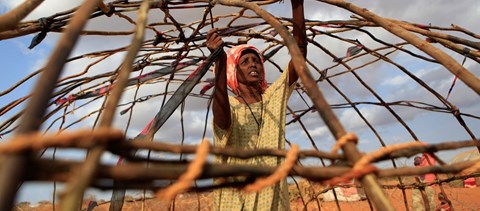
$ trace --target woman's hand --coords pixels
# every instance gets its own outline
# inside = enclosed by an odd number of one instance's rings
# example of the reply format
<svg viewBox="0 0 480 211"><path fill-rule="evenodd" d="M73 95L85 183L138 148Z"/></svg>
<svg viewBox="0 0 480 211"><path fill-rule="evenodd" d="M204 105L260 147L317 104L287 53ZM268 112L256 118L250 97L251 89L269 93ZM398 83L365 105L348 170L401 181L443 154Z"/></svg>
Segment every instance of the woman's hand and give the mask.
<svg viewBox="0 0 480 211"><path fill-rule="evenodd" d="M221 36L220 36L215 28L213 28L207 33L206 38L207 39L206 44L208 49L212 52L219 47L223 47L224 43Z"/></svg>

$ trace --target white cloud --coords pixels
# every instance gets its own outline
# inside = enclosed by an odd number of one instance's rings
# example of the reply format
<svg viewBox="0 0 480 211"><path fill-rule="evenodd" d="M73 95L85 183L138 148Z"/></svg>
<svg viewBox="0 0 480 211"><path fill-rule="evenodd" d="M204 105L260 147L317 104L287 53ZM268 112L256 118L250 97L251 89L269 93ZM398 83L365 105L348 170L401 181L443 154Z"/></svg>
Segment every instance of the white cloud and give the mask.
<svg viewBox="0 0 480 211"><path fill-rule="evenodd" d="M323 127L318 127L311 131L310 134L314 137L321 137L326 136L329 132L327 127L325 126L321 126Z"/></svg>
<svg viewBox="0 0 480 211"><path fill-rule="evenodd" d="M27 20L35 20L42 17L46 17L56 13L62 12L66 10L71 9L80 5L83 1L81 0L72 0L68 1L56 0L47 0L42 3L24 19ZM0 4L2 4L9 9L12 9L18 6L25 1L21 0L9 0L7 1L2 1Z"/></svg>
<svg viewBox="0 0 480 211"><path fill-rule="evenodd" d="M395 77L388 79L383 82L382 81L382 85L387 85L400 86L406 83L407 83L407 82L409 78L408 76L395 76Z"/></svg>

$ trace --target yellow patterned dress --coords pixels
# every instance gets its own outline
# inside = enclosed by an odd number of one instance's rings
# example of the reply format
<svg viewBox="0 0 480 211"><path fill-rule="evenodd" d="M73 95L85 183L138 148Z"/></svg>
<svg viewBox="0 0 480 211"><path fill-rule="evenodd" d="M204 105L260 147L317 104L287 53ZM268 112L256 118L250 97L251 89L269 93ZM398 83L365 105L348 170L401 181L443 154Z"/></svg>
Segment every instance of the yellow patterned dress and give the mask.
<svg viewBox="0 0 480 211"><path fill-rule="evenodd" d="M214 145L220 147L236 147L244 149L269 148L278 149L285 149L285 115L288 98L296 85L288 86L288 71L284 71L280 77L268 88L262 96L262 101L248 105L240 103L235 97L229 96L229 100L231 108L231 118L232 122L229 129L223 130L214 124ZM214 193L214 209L217 210L290 210L289 201L289 196L286 181L284 180L274 186L266 188L258 193L251 193L247 194L234 188L215 189ZM284 160L274 157L260 157L244 160L231 157L216 157L215 162L220 163L237 164L279 166ZM235 178L229 178L229 181L238 181L243 179L235 176Z"/></svg>

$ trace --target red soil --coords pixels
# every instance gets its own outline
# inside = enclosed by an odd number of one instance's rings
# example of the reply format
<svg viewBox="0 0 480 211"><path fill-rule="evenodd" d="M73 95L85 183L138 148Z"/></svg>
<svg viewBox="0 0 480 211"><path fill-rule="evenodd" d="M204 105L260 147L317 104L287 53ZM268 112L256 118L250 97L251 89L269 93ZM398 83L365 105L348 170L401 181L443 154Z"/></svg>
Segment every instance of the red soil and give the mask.
<svg viewBox="0 0 480 211"><path fill-rule="evenodd" d="M480 188L450 188L446 187L444 189L448 197L452 202L453 208L457 211L475 211L480 210ZM392 204L395 210L406 210L403 195L401 190L396 189L394 190L385 190L386 195L389 197ZM352 202L339 202L341 210L352 211L367 211L371 210L367 201L365 199L364 201ZM321 210L338 210L336 203L334 202L320 202ZM291 203L291 207L292 211L300 210L304 210L304 204L300 201L296 203ZM411 209L411 190L405 190L408 204L410 211ZM311 202L308 206L308 210L320 210L315 202ZM439 191L437 188L437 194Z"/></svg>
<svg viewBox="0 0 480 211"><path fill-rule="evenodd" d="M480 209L480 188L455 188L445 187L445 191L447 195L452 202L455 211L475 211ZM186 193L177 197L175 205L175 210L198 210L198 206L200 202L200 210L213 210L211 197L211 193L195 194L190 194ZM396 210L406 210L403 196L401 190L397 189L393 190L384 190ZM367 201L352 202L339 202L340 210L368 211L370 208ZM153 211L160 210L169 210L170 203L154 199L145 200L145 210L149 210ZM321 209L319 209L316 202L313 201L307 204L307 210L321 210L325 211L334 210L338 210L337 206L335 202L325 202L319 201ZM30 207L25 204L17 206L14 210L20 210L27 211L32 210L41 211L52 210L51 204L43 203L35 207ZM130 211L142 210L142 201L126 201L123 210ZM304 210L304 206L300 199L291 201L291 211ZM100 203L100 205L93 210L97 211L108 211L109 203ZM411 190L406 190L406 194L408 206L411 206Z"/></svg>

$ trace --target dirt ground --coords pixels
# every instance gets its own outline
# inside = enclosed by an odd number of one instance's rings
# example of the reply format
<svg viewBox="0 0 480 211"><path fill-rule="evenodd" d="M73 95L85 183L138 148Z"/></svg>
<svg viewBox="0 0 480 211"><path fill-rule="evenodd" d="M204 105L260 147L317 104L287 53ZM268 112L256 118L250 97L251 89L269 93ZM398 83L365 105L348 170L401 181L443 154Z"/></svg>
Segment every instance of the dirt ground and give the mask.
<svg viewBox="0 0 480 211"><path fill-rule="evenodd" d="M475 211L480 209L480 188L455 188L445 187L445 191L452 202L455 211ZM213 210L211 197L211 193L195 194L190 194L186 193L178 196L175 202L175 210ZM136 201L130 200L125 202L123 210L132 211L142 210L143 205L147 211L165 210L169 210L170 203L154 199L147 199L144 204L140 201ZM402 192L398 189L393 190L385 190L385 191L396 210L406 210ZM353 202L339 202L340 210L351 211L349 210L360 211L366 211L371 210L367 200L363 201ZM317 202L313 201L307 204L307 210L318 210L331 211L339 210L335 202ZM30 207L27 202L16 206L14 210L31 211L29 210L42 211L52 210L52 205L49 203L42 203L34 207ZM291 211L305 210L303 204L300 199L291 201ZM107 211L109 207L109 203L105 203L99 202L99 206L93 209L96 211ZM409 208L411 205L411 190L405 190ZM86 211L86 202L82 209ZM197 208L200 202L200 209Z"/></svg>
<svg viewBox="0 0 480 211"><path fill-rule="evenodd" d="M480 210L480 188L445 188L445 191L448 197L452 202L455 211L475 211ZM402 191L398 189L393 190L385 190L386 195L387 194L395 209L396 210L406 210L406 206L404 202ZM362 201L354 202L339 202L340 210L353 211L366 211L371 210L367 200ZM339 210L335 202L320 202L321 209L319 209L317 203L312 203L308 204L308 210ZM291 211L304 210L304 205L300 202L295 203L291 203ZM411 211L411 190L406 190L406 195L409 208Z"/></svg>

